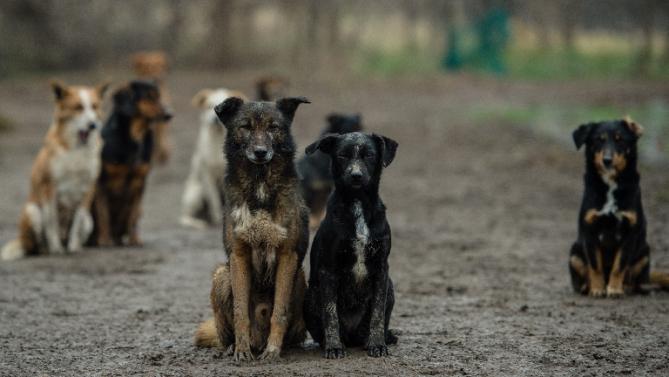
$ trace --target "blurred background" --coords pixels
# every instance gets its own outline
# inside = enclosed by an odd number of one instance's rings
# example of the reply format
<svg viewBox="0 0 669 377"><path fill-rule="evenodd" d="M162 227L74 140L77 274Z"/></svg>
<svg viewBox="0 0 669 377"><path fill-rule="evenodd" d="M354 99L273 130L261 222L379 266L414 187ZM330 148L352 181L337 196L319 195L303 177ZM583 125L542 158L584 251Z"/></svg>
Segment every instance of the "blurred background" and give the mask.
<svg viewBox="0 0 669 377"><path fill-rule="evenodd" d="M568 0L539 1L525 0L389 0L366 2L347 0L224 0L149 0L143 1L5 0L0 3L0 74L5 76L38 70L81 69L122 64L125 53L142 49L163 49L169 53L176 68L276 67L333 68L362 73L388 74L437 72L446 69L486 70L521 78L616 77L639 76L669 78L669 3L662 0L604 0L590 1Z"/></svg>
<svg viewBox="0 0 669 377"><path fill-rule="evenodd" d="M128 68L128 55L138 50L164 50L168 54L172 70L210 70L219 71L248 70L280 72L289 76L296 72L305 78L334 74L362 77L380 77L391 80L400 77L432 77L453 74L490 77L508 81L642 80L658 82L669 79L669 2L660 0L606 0L590 1L568 0L539 1L523 0L390 0L367 2L348 0L225 0L148 0L144 1L4 0L0 4L0 79L67 71L108 71ZM620 108L607 101L564 109L559 106L485 106L473 115L481 119L495 119L532 124L543 132L560 135L566 130L559 126L593 118L620 117ZM650 99L625 104L625 111L647 126L650 141L644 142L644 157L650 161L660 161L667 152L665 125L669 119L669 112L664 101Z"/></svg>

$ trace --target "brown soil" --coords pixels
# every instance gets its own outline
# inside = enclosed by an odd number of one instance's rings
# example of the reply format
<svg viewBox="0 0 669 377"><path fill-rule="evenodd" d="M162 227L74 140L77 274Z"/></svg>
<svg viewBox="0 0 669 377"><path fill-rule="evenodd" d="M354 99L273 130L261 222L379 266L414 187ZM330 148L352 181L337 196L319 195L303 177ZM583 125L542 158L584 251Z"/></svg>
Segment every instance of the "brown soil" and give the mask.
<svg viewBox="0 0 669 377"><path fill-rule="evenodd" d="M314 104L300 107L293 127L301 149L319 134L325 114L333 110L362 112L367 128L397 139L400 145L397 159L384 174L382 190L394 234L390 264L398 298L390 325L400 334L399 345L391 347L391 357L376 360L355 349L346 360L324 360L312 342L300 349L286 351L279 363L236 365L219 351L194 348L191 338L198 323L211 315L208 300L211 271L223 255L220 230L196 231L179 227L180 198L198 128L198 112L189 105L190 97L200 88L220 85L250 91L256 73L198 74L176 72L169 83L175 114L172 128L175 150L170 164L151 173L141 224L145 246L140 249L92 249L73 256L33 258L0 265L0 375L177 375L516 375L669 375L669 294L662 292L616 300L583 298L571 292L567 269L567 251L576 234L576 217L581 193L582 155L517 126L478 122L469 109L495 104L591 103L624 106L651 98L669 99L667 83L609 82L547 84L516 83L468 77L376 81L333 78L294 81L291 92L309 97ZM14 130L0 137L0 214L0 242L11 240L27 188L30 165L48 125L52 109L48 85L37 78L0 83L0 110L14 121ZM642 184L655 266L669 271L669 173L666 169L643 167ZM78 76L64 75L72 83Z"/></svg>

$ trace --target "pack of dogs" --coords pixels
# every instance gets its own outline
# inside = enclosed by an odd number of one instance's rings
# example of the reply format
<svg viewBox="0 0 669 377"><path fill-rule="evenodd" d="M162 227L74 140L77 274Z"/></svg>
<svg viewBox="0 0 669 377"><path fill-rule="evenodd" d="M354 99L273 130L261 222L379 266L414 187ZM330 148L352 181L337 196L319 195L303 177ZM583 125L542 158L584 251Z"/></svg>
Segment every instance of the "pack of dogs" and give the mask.
<svg viewBox="0 0 669 377"><path fill-rule="evenodd" d="M210 298L212 318L200 324L195 333L195 346L220 348L237 361L278 359L285 348L302 345L309 333L326 358L344 358L349 347L363 347L371 357L388 356L388 347L399 341L389 324L396 298L389 270L391 230L379 192L382 174L396 158L399 143L387 136L363 131L361 114L330 113L319 138L300 153L292 135L295 114L300 106L311 102L307 98L287 96L288 84L285 78L266 77L257 81L255 102L239 91L225 88L199 90L191 102L200 112L200 128L182 198L181 225L195 228L222 227L225 262L214 268ZM117 88L111 97L112 107L103 126L101 108L109 83L93 86L70 86L54 80L51 85L55 101L54 117L30 173L30 195L20 214L18 237L4 246L1 253L2 261L37 255L77 253L85 246L141 246L139 223L149 173L155 164L163 164L169 156L168 127L172 115L167 105L165 84L166 58L162 52L145 52L132 57L138 78ZM568 265L574 291L584 295L613 298L669 286L669 274L650 270L650 256L637 167L637 142L644 128L630 119L581 124L572 134L577 149L585 146L584 194L578 220L578 237L571 248ZM302 265L309 253L309 284ZM310 230L315 231L310 250Z"/></svg>

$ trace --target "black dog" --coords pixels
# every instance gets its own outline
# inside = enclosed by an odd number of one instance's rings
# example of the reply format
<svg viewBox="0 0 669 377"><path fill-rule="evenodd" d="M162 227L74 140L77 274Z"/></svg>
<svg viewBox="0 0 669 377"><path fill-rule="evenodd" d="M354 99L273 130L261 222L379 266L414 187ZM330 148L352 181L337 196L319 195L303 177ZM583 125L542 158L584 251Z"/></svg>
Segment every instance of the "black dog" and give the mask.
<svg viewBox="0 0 669 377"><path fill-rule="evenodd" d="M172 117L161 102L159 89L154 83L145 81L133 81L114 93L113 102L114 106L111 114L102 131L104 144L102 151L102 168L97 183L92 211L94 222L94 231L90 239L89 244L101 246L122 245L127 236L127 244L136 246L141 244L137 229L138 220L141 214L141 203L147 177L151 167L151 158L153 150L153 129L156 123L166 123Z"/></svg>
<svg viewBox="0 0 669 377"><path fill-rule="evenodd" d="M586 144L586 170L584 178L585 190L579 216L579 235L571 250L569 264L573 288L577 292L596 297L620 297L627 291L638 291L642 285L649 282L650 249L646 239L646 221L643 210L639 183L640 177L637 171L637 141L642 133L642 127L631 120L618 120L581 125L572 133L577 149Z"/></svg>
<svg viewBox="0 0 669 377"><path fill-rule="evenodd" d="M391 247L391 231L385 215L386 209L378 194L381 171L393 161L398 143L386 137L356 132L342 135L327 135L306 149L307 155L319 150L331 156L335 189L328 202L327 213L314 238L310 258L311 266L309 284L305 298L304 316L307 328L314 340L323 346L325 358L340 358L345 355L344 346L365 346L370 356L378 357L388 354L387 345L396 343L397 338L387 329L394 304L394 294L393 285L388 273L388 258Z"/></svg>
<svg viewBox="0 0 669 377"><path fill-rule="evenodd" d="M315 229L323 218L328 197L333 187L332 175L330 169L330 157L324 153L317 151L312 154L305 156L298 161L297 166L298 171L301 177L301 189L306 203L310 210L310 228ZM332 113L326 119L328 124L321 135L332 134L343 134L362 130L361 117L359 114L351 115Z"/></svg>

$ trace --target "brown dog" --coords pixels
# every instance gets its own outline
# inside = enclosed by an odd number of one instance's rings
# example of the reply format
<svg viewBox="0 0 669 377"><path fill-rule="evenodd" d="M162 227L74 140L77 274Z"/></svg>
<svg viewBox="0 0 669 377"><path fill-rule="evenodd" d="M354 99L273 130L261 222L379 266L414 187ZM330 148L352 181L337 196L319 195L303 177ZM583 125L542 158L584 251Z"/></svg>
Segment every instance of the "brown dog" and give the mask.
<svg viewBox="0 0 669 377"><path fill-rule="evenodd" d="M170 104L169 94L165 85L165 81L168 70L168 59L166 53L162 51L144 51L133 54L131 57L133 68L138 78L144 80L154 80L158 86L161 93L162 103ZM169 136L169 122L156 122L153 128L154 142L154 149L152 161L162 165L168 161L171 154L171 142Z"/></svg>
<svg viewBox="0 0 669 377"><path fill-rule="evenodd" d="M244 103L242 99L231 97L215 108L216 114L227 129L225 148L228 170L225 178L224 195L224 245L229 262L218 267L214 274L211 295L214 319L201 324L194 340L198 346L220 346L226 348L238 361L254 359L253 352L261 353L261 359L271 359L279 356L283 346L301 343L305 337L305 326L302 314L305 280L302 264L308 245L308 212L298 188L298 178L294 164L295 146L290 130L295 111L300 103L309 103L305 98L284 98L275 103L263 102Z"/></svg>
<svg viewBox="0 0 669 377"><path fill-rule="evenodd" d="M141 241L138 234L137 225L141 212L141 203L146 181L151 165L152 147L154 138L152 133L155 124L167 122L171 117L160 101L160 91L152 82L134 81L119 90L113 96L114 108L102 132L104 143L102 151L102 170L98 179L93 209L95 224L92 243L101 246L120 245L126 243L130 245L140 245Z"/></svg>
<svg viewBox="0 0 669 377"><path fill-rule="evenodd" d="M89 209L100 166L100 152L101 144L99 132L101 124L100 117L101 101L108 84L95 87L69 86L53 81L52 86L56 102L53 122L44 141L44 145L37 156L32 168L30 196L22 212L19 223L19 237L5 246L1 254L3 260L16 259L28 255L70 252L79 251L91 232L93 226Z"/></svg>

